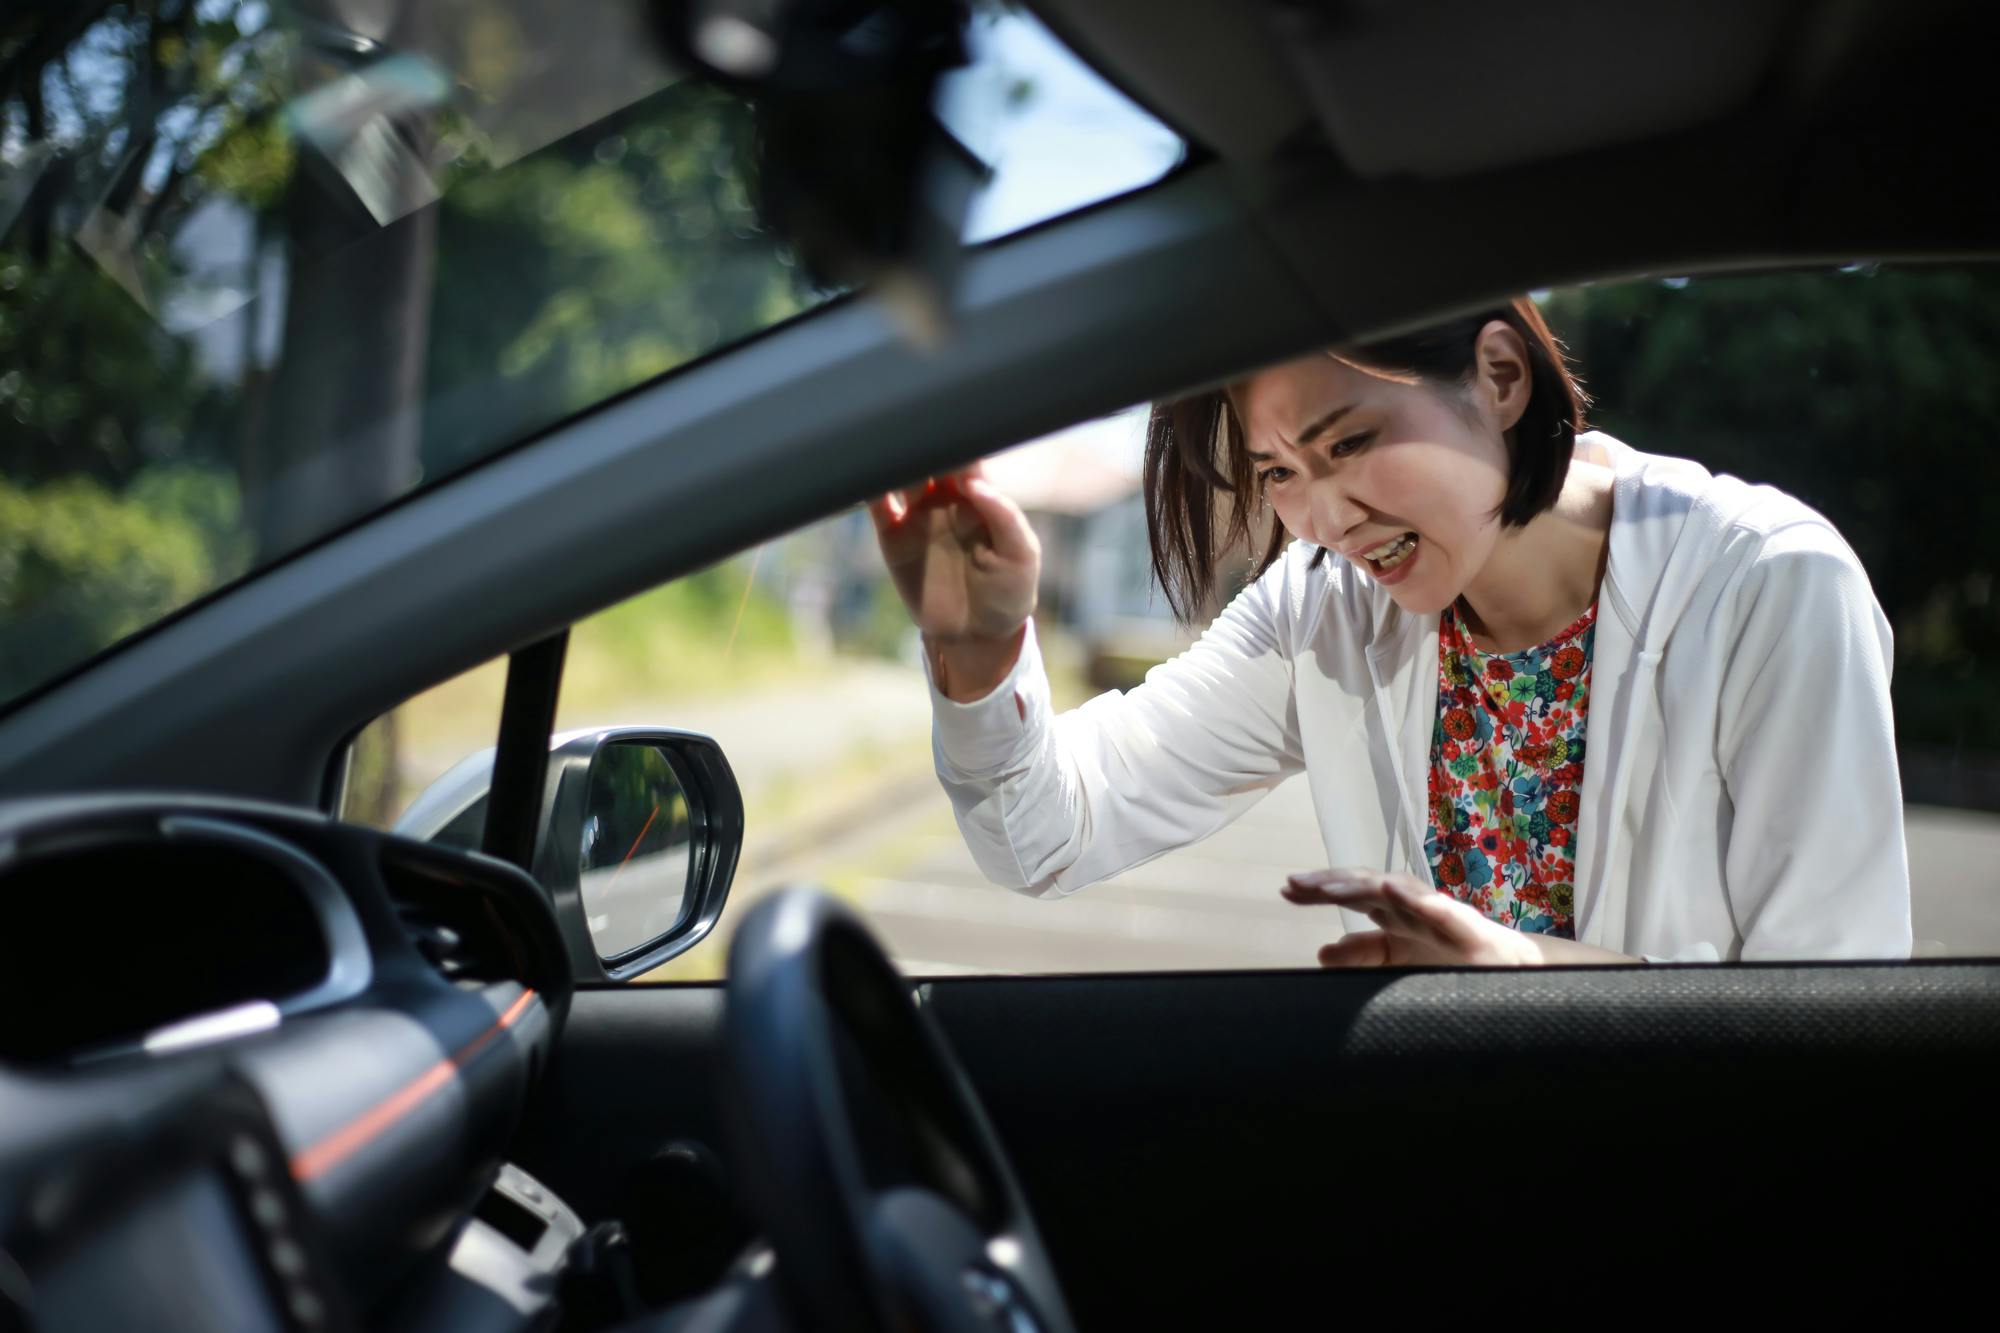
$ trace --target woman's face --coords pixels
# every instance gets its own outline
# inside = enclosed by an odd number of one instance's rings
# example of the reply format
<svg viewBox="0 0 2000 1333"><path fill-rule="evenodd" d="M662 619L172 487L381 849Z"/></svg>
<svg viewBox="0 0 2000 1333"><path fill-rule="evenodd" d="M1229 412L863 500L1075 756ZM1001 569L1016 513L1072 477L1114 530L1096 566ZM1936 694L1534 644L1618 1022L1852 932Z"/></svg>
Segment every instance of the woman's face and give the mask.
<svg viewBox="0 0 2000 1333"><path fill-rule="evenodd" d="M1503 434L1525 406L1525 381L1510 389L1508 368L1502 366L1498 385L1487 382L1484 357L1464 397L1423 384L1404 384L1365 373L1323 354L1315 354L1259 373L1233 395L1262 492L1288 533L1345 556L1356 569L1380 582L1399 605L1415 614L1441 611L1463 593L1489 559L1502 532L1497 512L1508 486L1509 458Z"/></svg>

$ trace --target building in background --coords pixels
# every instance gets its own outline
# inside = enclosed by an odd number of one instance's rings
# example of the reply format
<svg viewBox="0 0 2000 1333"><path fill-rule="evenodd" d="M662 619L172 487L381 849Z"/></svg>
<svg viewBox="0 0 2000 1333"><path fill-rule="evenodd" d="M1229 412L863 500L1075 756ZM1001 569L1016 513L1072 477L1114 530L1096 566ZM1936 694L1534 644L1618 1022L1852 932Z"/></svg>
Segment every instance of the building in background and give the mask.
<svg viewBox="0 0 2000 1333"><path fill-rule="evenodd" d="M1176 624L1153 580L1141 489L1145 409L1136 409L1064 430L988 459L985 469L995 485L1023 506L1043 544L1040 623L1060 628L1077 647L1088 682L1098 688L1126 688L1142 679L1146 669L1184 649L1194 633Z"/></svg>

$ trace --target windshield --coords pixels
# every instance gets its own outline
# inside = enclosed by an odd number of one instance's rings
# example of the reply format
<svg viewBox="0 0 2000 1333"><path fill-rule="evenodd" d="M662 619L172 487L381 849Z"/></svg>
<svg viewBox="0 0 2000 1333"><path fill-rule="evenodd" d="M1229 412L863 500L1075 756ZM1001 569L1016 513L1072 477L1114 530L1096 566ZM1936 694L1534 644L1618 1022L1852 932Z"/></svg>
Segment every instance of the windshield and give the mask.
<svg viewBox="0 0 2000 1333"><path fill-rule="evenodd" d="M444 0L406 4L336 0L161 0L152 4L34 6L0 24L0 703L2 707L201 597L560 420L829 299L760 215L751 101L683 74L664 51L651 4ZM983 3L967 36L972 61L941 88L938 116L987 171L964 232L972 241L1002 234L1159 179L1181 157L1181 142L1103 83L1019 9Z"/></svg>

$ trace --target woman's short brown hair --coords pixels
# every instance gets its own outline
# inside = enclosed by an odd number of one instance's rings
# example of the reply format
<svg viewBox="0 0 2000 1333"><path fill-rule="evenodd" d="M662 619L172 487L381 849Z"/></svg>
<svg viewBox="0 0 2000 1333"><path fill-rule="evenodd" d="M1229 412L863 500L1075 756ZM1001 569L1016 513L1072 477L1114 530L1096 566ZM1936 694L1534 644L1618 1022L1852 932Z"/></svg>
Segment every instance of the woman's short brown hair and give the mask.
<svg viewBox="0 0 2000 1333"><path fill-rule="evenodd" d="M1154 406L1149 423L1143 475L1145 504L1153 570L1175 615L1186 623L1197 618L1213 587L1217 556L1240 543L1249 544L1255 511L1256 479L1229 387L1206 390ZM1510 438L1510 476L1498 514L1504 526L1521 526L1557 502L1589 400L1568 365L1564 349L1530 299L1522 296L1503 306L1410 333L1336 351L1335 357L1363 371L1454 390L1471 382L1477 336L1492 320L1507 323L1524 340L1530 364L1530 398ZM1252 578L1274 564L1289 538L1275 522ZM1231 497L1226 507L1217 504L1218 491Z"/></svg>

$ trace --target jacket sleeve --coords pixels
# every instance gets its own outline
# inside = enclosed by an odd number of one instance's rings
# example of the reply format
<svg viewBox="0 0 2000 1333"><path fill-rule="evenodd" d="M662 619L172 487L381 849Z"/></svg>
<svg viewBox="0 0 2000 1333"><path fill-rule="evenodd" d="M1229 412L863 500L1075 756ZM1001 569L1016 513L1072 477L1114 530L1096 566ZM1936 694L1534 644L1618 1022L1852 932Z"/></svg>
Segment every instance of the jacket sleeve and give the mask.
<svg viewBox="0 0 2000 1333"><path fill-rule="evenodd" d="M1890 692L1892 634L1858 559L1824 522L1797 522L1769 534L1740 588L1737 635L1724 674L1718 713L1718 759L1733 813L1723 857L1727 889L1745 959L1908 957L1912 941L1909 877Z"/></svg>
<svg viewBox="0 0 2000 1333"><path fill-rule="evenodd" d="M970 704L955 704L932 687L934 759L967 844L983 872L993 881L1036 896L1062 896L1202 838L1239 816L1284 778L1302 769L1284 611L1288 560L1282 559L1234 600L1189 650L1148 672L1145 683L1127 693L1110 692L1058 717L1052 713L1049 685L1032 624L1013 672L991 694Z"/></svg>

